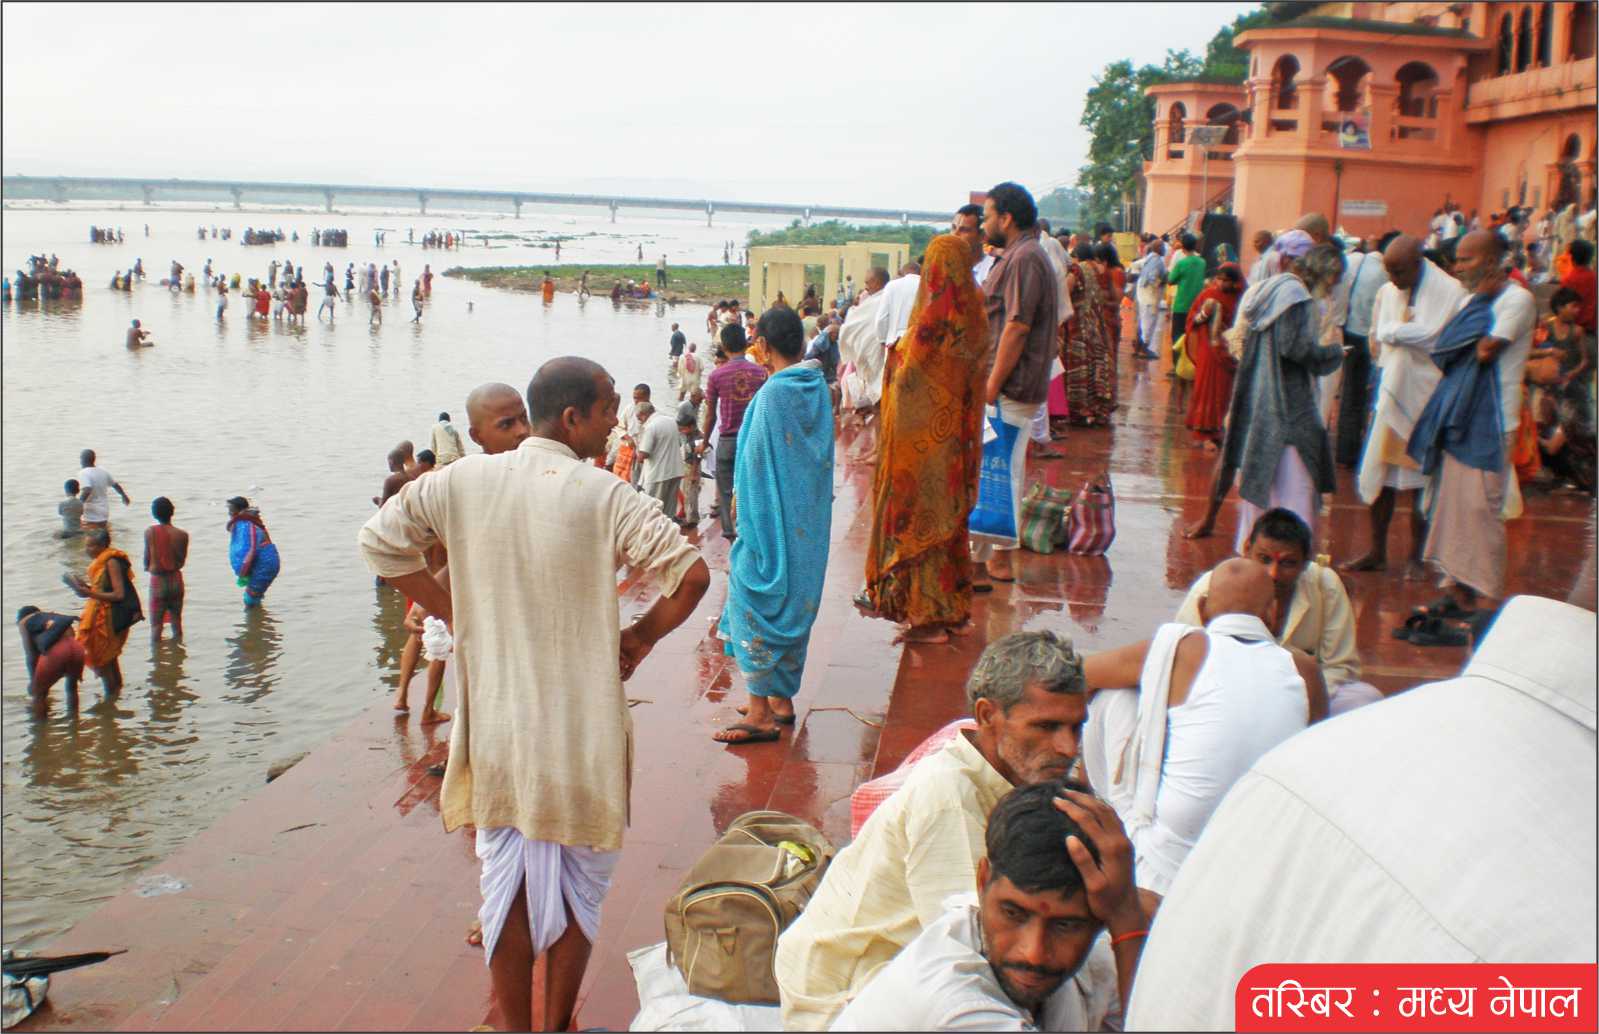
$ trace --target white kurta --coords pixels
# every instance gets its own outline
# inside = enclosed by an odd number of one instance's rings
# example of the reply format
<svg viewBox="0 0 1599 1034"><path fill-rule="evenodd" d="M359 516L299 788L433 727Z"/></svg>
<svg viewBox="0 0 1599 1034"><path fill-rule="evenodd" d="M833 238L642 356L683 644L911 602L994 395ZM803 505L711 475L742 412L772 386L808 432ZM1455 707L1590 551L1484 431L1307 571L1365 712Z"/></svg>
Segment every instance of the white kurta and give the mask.
<svg viewBox="0 0 1599 1034"><path fill-rule="evenodd" d="M883 291L867 296L850 308L839 336L842 393L845 403L852 408L865 408L877 403L881 397L886 355L882 340L877 331L877 318L883 302Z"/></svg>
<svg viewBox="0 0 1599 1034"><path fill-rule="evenodd" d="M620 624L615 574L619 562L652 571L664 593L672 593L699 555L657 505L611 474L577 459L569 447L534 436L512 452L491 456L477 453L406 485L362 529L358 541L370 569L391 578L425 569L423 551L439 540L449 549L459 699L441 797L441 815L447 831L468 824L480 829L514 827L530 839L610 851L619 849L628 814L632 730L618 667Z"/></svg>
<svg viewBox="0 0 1599 1034"><path fill-rule="evenodd" d="M1424 487L1425 478L1408 459L1401 461L1414 426L1443 375L1430 358L1430 351L1441 331L1458 310L1466 292L1459 282L1424 258L1419 281L1411 293L1388 282L1379 289L1372 319L1371 342L1378 352L1379 383L1374 415L1356 479L1360 496L1369 506L1386 486L1407 491Z"/></svg>
<svg viewBox="0 0 1599 1034"><path fill-rule="evenodd" d="M1231 789L1165 898L1141 959L1127 1018L1126 1030L1234 1030L1236 984L1254 965L1267 963L1593 963L1596 935L1595 614L1577 607L1525 595L1510 600L1460 677L1407 691L1385 702L1311 727L1265 756Z"/></svg>

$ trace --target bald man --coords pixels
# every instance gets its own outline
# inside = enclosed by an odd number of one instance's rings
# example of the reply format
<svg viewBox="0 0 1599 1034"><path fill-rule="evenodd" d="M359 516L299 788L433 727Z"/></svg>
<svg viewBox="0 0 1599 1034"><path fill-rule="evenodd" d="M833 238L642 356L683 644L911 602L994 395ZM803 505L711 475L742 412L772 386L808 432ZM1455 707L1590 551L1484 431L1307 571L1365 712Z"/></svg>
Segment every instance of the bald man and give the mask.
<svg viewBox="0 0 1599 1034"><path fill-rule="evenodd" d="M613 380L600 365L579 357L561 357L540 366L526 392L533 435L505 454L468 458L409 484L362 529L358 540L367 565L431 614L453 623L459 700L439 806L446 831L473 826L484 902L479 915L494 996L507 1029L534 1030L534 959L545 956L540 1030L569 1029L629 812L633 728L622 685L659 640L690 616L709 584L708 568L674 522L648 499L593 465L616 421L619 400ZM663 594L635 621L621 628L616 598L616 571L623 562L648 575ZM442 586L428 573L423 554L437 543L449 551L450 585ZM552 586L559 590L560 606L551 606Z"/></svg>
<svg viewBox="0 0 1599 1034"><path fill-rule="evenodd" d="M1372 424L1358 469L1357 488L1368 508L1372 543L1366 554L1340 567L1351 572L1386 570L1389 529L1399 495L1407 496L1411 507L1411 546L1406 578L1423 577L1422 552L1427 528L1422 496L1428 480L1404 451L1416 422L1442 377L1429 355L1441 331L1460 306L1466 292L1459 282L1423 257L1422 241L1403 235L1390 242L1382 257L1389 281L1378 290L1371 325L1371 342L1379 376Z"/></svg>
<svg viewBox="0 0 1599 1034"><path fill-rule="evenodd" d="M1267 624L1275 605L1275 585L1263 566L1235 557L1215 567L1199 605L1205 629L1175 623L1162 626L1152 640L1085 657L1085 679L1092 696L1082 750L1084 772L1098 794L1113 804L1135 847L1135 880L1148 910L1156 908L1222 797L1259 757L1327 713L1326 689L1316 664L1308 655L1277 645Z"/></svg>
<svg viewBox="0 0 1599 1034"><path fill-rule="evenodd" d="M1473 634L1480 637L1495 608L1484 608L1479 620L1478 599L1496 600L1504 597L1508 545L1502 520L1520 515L1521 501L1511 454L1523 402L1523 378L1535 328L1536 304L1531 293L1509 278L1505 263L1507 244L1498 233L1481 229L1465 235L1456 249L1455 273L1470 296L1441 332L1429 355L1443 374L1413 432L1406 452L1433 481L1428 492L1428 532L1422 559L1440 570L1447 594L1428 609L1434 617L1468 620Z"/></svg>
<svg viewBox="0 0 1599 1034"><path fill-rule="evenodd" d="M466 401L470 437L486 454L493 455L515 449L532 433L522 395L513 387L504 383L490 382L479 386L470 393Z"/></svg>

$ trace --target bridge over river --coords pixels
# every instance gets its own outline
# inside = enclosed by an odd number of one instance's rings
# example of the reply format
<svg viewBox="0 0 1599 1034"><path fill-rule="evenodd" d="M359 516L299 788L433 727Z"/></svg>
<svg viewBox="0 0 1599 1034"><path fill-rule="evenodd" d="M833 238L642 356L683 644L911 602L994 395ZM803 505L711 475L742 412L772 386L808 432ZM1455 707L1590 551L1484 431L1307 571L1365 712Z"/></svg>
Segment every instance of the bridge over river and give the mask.
<svg viewBox="0 0 1599 1034"><path fill-rule="evenodd" d="M77 197L142 199L147 206L159 200L210 201L231 198L237 209L246 199L279 201L285 198L320 198L332 213L336 199L372 201L414 201L423 215L431 204L465 201L507 205L519 218L524 204L608 206L613 223L620 208L704 211L709 226L717 212L730 212L793 215L808 225L814 219L838 218L917 222L943 222L949 218L949 212L723 200L446 188L310 183L98 177L43 177L8 175L3 177L3 196L8 199L28 198L66 202Z"/></svg>

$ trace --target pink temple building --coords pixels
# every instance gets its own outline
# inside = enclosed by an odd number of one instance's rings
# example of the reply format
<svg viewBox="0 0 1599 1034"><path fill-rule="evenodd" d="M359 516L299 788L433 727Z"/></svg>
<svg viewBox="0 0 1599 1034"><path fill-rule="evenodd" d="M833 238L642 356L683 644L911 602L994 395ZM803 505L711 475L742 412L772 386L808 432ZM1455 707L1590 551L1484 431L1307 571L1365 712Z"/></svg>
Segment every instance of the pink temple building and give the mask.
<svg viewBox="0 0 1599 1034"><path fill-rule="evenodd" d="M1286 228L1306 211L1337 212L1334 223L1355 234L1373 234L1393 227L1420 233L1445 200L1484 218L1518 204L1542 211L1576 202L1583 208L1594 195L1596 119L1595 12L1594 3L1369 3L1267 4L1275 15L1295 15L1240 34L1235 44L1249 54L1250 74L1242 85L1203 81L1161 84L1146 91L1156 105L1155 154L1145 165L1144 230L1163 234L1200 210L1231 210L1245 233ZM1213 144L1194 143L1199 126L1215 126Z"/></svg>

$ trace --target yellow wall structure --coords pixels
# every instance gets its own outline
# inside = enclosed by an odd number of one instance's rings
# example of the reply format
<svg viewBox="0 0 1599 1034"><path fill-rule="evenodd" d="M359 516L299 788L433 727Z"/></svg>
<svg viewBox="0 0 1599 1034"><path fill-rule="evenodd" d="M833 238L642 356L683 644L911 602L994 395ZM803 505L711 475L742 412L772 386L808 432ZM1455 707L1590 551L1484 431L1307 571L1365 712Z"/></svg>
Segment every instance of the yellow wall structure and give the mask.
<svg viewBox="0 0 1599 1034"><path fill-rule="evenodd" d="M805 267L821 265L824 270L823 283L815 285L824 304L831 304L846 276L852 277L855 290L863 288L866 274L872 266L886 262L891 277L909 258L910 244L903 242L850 242L841 246L812 245L760 246L749 249L747 309L758 314L775 302L780 291L791 305L798 305L807 285Z"/></svg>

